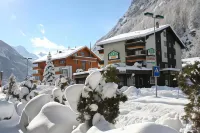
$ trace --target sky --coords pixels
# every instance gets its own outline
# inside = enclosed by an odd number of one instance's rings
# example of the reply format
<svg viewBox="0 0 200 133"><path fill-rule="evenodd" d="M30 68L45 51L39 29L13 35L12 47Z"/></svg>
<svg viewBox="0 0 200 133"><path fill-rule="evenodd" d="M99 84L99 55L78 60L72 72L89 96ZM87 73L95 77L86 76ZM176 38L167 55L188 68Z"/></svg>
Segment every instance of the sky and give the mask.
<svg viewBox="0 0 200 133"><path fill-rule="evenodd" d="M70 47L81 46L93 44L112 29L120 18L122 17L129 7L132 0L0 0L0 39L12 46L16 46L20 45L25 47L28 51L33 53L46 52L54 50L66 48Z"/></svg>

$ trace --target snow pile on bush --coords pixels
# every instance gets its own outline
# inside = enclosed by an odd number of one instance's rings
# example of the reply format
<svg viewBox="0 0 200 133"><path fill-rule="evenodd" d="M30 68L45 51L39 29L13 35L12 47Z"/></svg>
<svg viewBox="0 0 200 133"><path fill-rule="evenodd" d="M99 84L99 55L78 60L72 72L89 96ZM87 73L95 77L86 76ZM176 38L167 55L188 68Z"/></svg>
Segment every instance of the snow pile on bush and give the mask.
<svg viewBox="0 0 200 133"><path fill-rule="evenodd" d="M78 124L78 122L76 120L76 114L68 107L55 102L50 102L43 106L43 107L40 112L29 124L27 128L27 133L71 133L73 129L73 126L77 126Z"/></svg>

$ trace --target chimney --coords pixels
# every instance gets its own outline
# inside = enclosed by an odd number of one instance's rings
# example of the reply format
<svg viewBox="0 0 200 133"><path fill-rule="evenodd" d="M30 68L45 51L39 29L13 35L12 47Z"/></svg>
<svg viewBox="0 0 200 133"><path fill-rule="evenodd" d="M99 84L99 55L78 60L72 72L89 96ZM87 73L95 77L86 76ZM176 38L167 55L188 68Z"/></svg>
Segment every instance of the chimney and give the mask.
<svg viewBox="0 0 200 133"><path fill-rule="evenodd" d="M156 28L159 28L159 22L156 22Z"/></svg>

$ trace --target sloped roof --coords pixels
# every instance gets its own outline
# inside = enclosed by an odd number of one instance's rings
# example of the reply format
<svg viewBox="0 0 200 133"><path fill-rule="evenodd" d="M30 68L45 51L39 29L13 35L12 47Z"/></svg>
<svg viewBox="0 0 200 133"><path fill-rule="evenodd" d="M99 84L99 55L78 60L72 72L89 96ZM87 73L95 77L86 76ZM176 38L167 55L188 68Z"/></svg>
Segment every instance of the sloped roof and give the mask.
<svg viewBox="0 0 200 133"><path fill-rule="evenodd" d="M97 44L98 46L107 44L121 41L125 41L131 39L137 38L144 37L146 36L154 33L154 28L150 28L148 29L142 30L131 32L118 35L107 39L99 42ZM167 28L169 28L173 31L179 42L180 44L181 42L182 47L185 47L183 43L172 28L171 27L170 25L161 25L158 29L157 27L155 31L158 32Z"/></svg>
<svg viewBox="0 0 200 133"><path fill-rule="evenodd" d="M67 49L60 52L62 53L57 52L57 53L50 55L52 56L52 60L60 59L69 57L70 56L80 50L84 48L86 48L86 46L79 46L79 47ZM42 62L47 60L47 56L43 56L45 57L42 57L34 61L33 62L33 63Z"/></svg>

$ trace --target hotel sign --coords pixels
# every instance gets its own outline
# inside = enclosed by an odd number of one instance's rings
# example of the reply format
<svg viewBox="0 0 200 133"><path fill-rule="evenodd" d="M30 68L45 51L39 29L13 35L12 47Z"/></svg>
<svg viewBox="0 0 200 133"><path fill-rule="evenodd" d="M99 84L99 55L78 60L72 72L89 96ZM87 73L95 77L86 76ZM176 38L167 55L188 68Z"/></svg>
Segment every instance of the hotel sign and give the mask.
<svg viewBox="0 0 200 133"><path fill-rule="evenodd" d="M147 56L146 59L146 63L150 64L155 65L156 60L155 56Z"/></svg>
<svg viewBox="0 0 200 133"><path fill-rule="evenodd" d="M154 55L155 55L155 49L151 48L149 49L147 49L147 55L151 56Z"/></svg>
<svg viewBox="0 0 200 133"><path fill-rule="evenodd" d="M112 50L114 51L111 51L108 55L108 60L115 60L120 59L120 58L119 54L120 56L119 52Z"/></svg>

